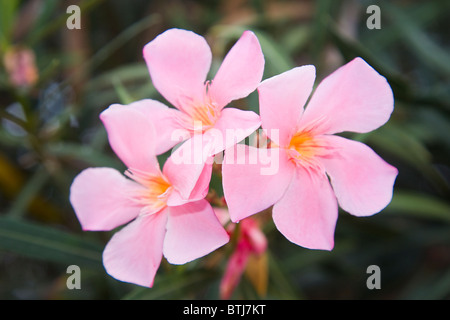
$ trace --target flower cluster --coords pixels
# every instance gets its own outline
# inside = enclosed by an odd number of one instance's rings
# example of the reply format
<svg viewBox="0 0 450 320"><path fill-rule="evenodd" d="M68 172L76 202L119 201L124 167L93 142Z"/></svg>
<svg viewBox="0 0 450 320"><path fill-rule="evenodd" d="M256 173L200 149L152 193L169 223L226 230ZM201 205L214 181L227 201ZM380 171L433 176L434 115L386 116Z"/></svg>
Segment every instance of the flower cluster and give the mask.
<svg viewBox="0 0 450 320"><path fill-rule="evenodd" d="M258 39L252 31L246 31L229 51L212 80L207 80L212 60L211 49L204 38L190 31L170 28L144 47L143 54L154 86L174 109L158 101L147 99L127 105L114 104L100 114L100 118L106 129L111 148L127 168L124 175L112 168L88 168L78 175L71 186L70 201L83 229L93 231L109 231L124 225L110 240L103 253L103 261L106 271L118 280L151 287L163 256L172 264L183 264L206 255L227 243L230 239L229 232L221 223L211 205L205 198L208 193L214 157L224 151L222 170L224 194L231 221L236 224L242 220L244 230L255 230L249 221L248 227L243 219L273 206L273 220L279 231L290 241L306 248L330 250L334 247L334 233L339 207L355 216L367 216L379 212L390 202L397 170L382 159L366 145L336 135L344 131L369 132L383 125L393 112L393 94L386 80L360 58L356 58L324 79L310 98L315 78L315 68L311 66L298 67L262 82L265 61ZM260 114L226 106L233 101L245 97L258 90ZM270 141L269 148L255 147L239 143L261 127ZM251 252L261 252L267 244L253 246L253 236L248 235L240 244L234 260ZM161 171L157 156L172 150Z"/></svg>

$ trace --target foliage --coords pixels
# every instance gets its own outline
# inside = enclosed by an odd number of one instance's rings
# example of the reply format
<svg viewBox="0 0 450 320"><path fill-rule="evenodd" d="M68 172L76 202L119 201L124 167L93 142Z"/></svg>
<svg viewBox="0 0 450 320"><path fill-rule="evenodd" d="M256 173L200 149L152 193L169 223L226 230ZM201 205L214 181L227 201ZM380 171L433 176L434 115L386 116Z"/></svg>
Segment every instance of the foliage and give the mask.
<svg viewBox="0 0 450 320"><path fill-rule="evenodd" d="M450 73L448 1L376 1L381 10L381 29L368 29L366 9L372 2L360 0L206 1L78 0L82 13L82 30L66 29L66 2L53 0L0 0L0 279L0 299L218 299L218 287L233 243L203 258L182 266L173 266L163 261L152 290L116 281L105 272L101 263L101 253L112 232L82 232L68 200L70 184L77 173L90 166L124 169L108 146L106 133L98 118L99 113L114 102L126 103L145 98L162 99L152 85L142 57L142 47L165 29L176 27L192 30L206 37L213 49L213 73L231 44L247 29L253 30L260 40L266 61L264 79L299 65L315 64L319 79L359 55L387 78L394 92L395 110L388 124L369 134L349 136L369 145L387 161L399 169L392 203L380 213L368 218L357 218L340 211L334 251L328 252L308 250L289 243L267 219L264 230L269 240L267 275L267 290L258 290L256 277L244 277L232 298L242 299L450 299ZM4 57L15 48L25 48L34 54L39 79L22 86L11 84ZM68 290L66 286L67 266L77 264L82 270L82 290ZM381 267L382 290L370 290L366 287L367 267L374 264ZM220 170L215 170L211 185L214 199L221 196ZM257 94L252 94L242 104L258 111ZM271 214L269 210L261 214L264 219Z"/></svg>

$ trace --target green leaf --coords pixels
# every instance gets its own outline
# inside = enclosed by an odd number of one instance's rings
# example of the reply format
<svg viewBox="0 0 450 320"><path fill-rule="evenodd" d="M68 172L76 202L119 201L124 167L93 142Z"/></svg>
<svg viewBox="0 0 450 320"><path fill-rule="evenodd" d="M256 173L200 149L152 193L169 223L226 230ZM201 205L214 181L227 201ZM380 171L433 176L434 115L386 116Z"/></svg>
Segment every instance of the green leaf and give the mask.
<svg viewBox="0 0 450 320"><path fill-rule="evenodd" d="M80 266L85 266L95 268L102 268L102 254L103 246L97 243L79 236L60 230L46 226L21 220L12 219L2 216L0 219L0 249L7 250L30 257L63 264L68 265L74 264Z"/></svg>
<svg viewBox="0 0 450 320"><path fill-rule="evenodd" d="M376 144L379 148L387 151L414 167L418 169L423 169L424 166L429 166L431 159L431 155L424 145L412 135L393 123L387 123L386 125L371 133L366 137L371 143Z"/></svg>
<svg viewBox="0 0 450 320"><path fill-rule="evenodd" d="M83 145L72 143L59 142L47 145L46 150L50 155L55 156L61 158L66 158L70 160L76 160L84 162L86 165L96 167L104 167L121 168L122 166L121 162L117 159L109 156L100 151L96 150L92 147L87 145Z"/></svg>
<svg viewBox="0 0 450 320"><path fill-rule="evenodd" d="M407 15L399 8L393 5L387 1L383 1L383 6L392 23L399 30L399 38L402 39L409 48L411 53L416 55L421 61L436 72L448 77L450 76L450 55L438 45L432 41L430 37L416 24L416 22Z"/></svg>
<svg viewBox="0 0 450 320"><path fill-rule="evenodd" d="M420 217L428 219L435 219L450 222L450 205L438 198L421 193L415 192L399 191L395 192L392 200L385 210L387 212L391 212L397 214Z"/></svg>
<svg viewBox="0 0 450 320"><path fill-rule="evenodd" d="M169 298L173 300L175 296L183 297L187 289L194 287L199 291L199 287L208 286L216 277L215 273L210 271L197 269L199 270L183 273L160 274L156 276L154 284L152 288L139 287L133 290L125 296L124 295L123 300L153 300Z"/></svg>
<svg viewBox="0 0 450 320"><path fill-rule="evenodd" d="M0 0L0 42L2 50L10 44L11 40L11 33L13 29L13 25L15 18L17 9L19 4L19 0Z"/></svg>
<svg viewBox="0 0 450 320"><path fill-rule="evenodd" d="M420 140L419 141L413 134L391 122L366 136L365 139L376 146L381 150L387 151L405 163L410 165L422 174L434 187L440 193L445 194L450 191L448 183L432 165L432 155Z"/></svg>
<svg viewBox="0 0 450 320"><path fill-rule="evenodd" d="M422 274L411 282L408 286L401 298L405 300L443 300L447 299L450 292L450 272L448 271L441 274L433 273L426 273Z"/></svg>
<svg viewBox="0 0 450 320"><path fill-rule="evenodd" d="M322 61L325 50L326 41L328 36L328 30L329 20L333 11L334 7L338 2L330 0L318 0L315 9L315 14L314 19L312 25L312 32L314 40L311 49L311 56L315 65L320 65Z"/></svg>
<svg viewBox="0 0 450 320"><path fill-rule="evenodd" d="M21 190L14 201L12 206L7 213L8 216L15 217L20 217L24 215L28 206L32 200L36 197L49 178L48 172L41 166L32 176L21 189Z"/></svg>

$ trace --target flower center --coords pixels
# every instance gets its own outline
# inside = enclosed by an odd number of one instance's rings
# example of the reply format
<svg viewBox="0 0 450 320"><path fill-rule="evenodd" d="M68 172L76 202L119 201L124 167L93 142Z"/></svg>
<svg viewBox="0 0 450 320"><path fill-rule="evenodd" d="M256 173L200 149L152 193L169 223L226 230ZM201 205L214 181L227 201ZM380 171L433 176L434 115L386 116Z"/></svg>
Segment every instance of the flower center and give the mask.
<svg viewBox="0 0 450 320"><path fill-rule="evenodd" d="M310 158L314 156L315 154L315 150L317 147L314 140L313 136L308 132L297 132L292 138L289 145L289 149L296 151L297 153L296 157L306 158Z"/></svg>
<svg viewBox="0 0 450 320"><path fill-rule="evenodd" d="M287 148L288 154L294 162L298 165L316 170L320 170L323 168L317 158L325 155L329 152L329 148L319 136L315 136L309 131L300 131L295 134L292 138Z"/></svg>
<svg viewBox="0 0 450 320"><path fill-rule="evenodd" d="M213 127L220 115L220 111L214 106L210 104L203 104L205 105L196 106L192 108L188 114L190 118L190 123L193 127L192 128L197 131L201 130L203 132L212 127Z"/></svg>
<svg viewBox="0 0 450 320"><path fill-rule="evenodd" d="M215 125L220 116L220 110L217 105L213 100L210 95L208 90L209 82L205 84L205 88L203 97L202 101L194 101L186 99L185 103L185 107L181 110L183 114L181 119L183 123L183 127L192 132L193 133L202 133L211 128Z"/></svg>
<svg viewBox="0 0 450 320"><path fill-rule="evenodd" d="M132 200L143 206L141 210L141 214L153 214L158 212L165 207L166 207L168 198L172 190L172 187L169 181L161 174L158 175L150 174L134 169L128 169L125 173L126 175L141 185L144 188L140 188L133 193Z"/></svg>

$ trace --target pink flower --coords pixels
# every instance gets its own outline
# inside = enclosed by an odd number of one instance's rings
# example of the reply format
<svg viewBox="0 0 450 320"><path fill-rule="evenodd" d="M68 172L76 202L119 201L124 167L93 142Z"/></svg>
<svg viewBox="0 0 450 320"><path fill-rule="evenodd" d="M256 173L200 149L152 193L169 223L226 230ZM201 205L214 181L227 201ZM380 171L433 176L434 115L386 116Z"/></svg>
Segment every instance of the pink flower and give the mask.
<svg viewBox="0 0 450 320"><path fill-rule="evenodd" d="M226 151L223 168L223 178L224 192L232 221L238 221L273 205L273 220L279 231L290 241L306 248L331 250L334 246L334 233L338 215L338 204L342 209L355 216L370 216L380 211L391 202L394 182L398 173L397 169L388 164L365 144L338 136L334 134L346 131L364 133L372 131L387 122L393 110L393 94L386 80L360 58L356 58L330 75L320 83L311 98L306 109L302 107L309 98L315 79L315 68L311 66L298 67L262 82L258 89L262 124L275 147L267 150L239 145L231 152ZM264 165L261 160L266 152L279 168L275 174L261 174ZM252 164L244 161L255 158L260 160Z"/></svg>
<svg viewBox="0 0 450 320"><path fill-rule="evenodd" d="M161 154L169 150L178 143L197 135L202 147L208 143L211 149L199 150L206 153L202 160L221 151L242 140L256 130L261 124L259 116L255 112L241 110L234 108L223 108L232 101L245 97L256 90L262 78L264 66L264 58L257 38L252 32L246 31L228 53L212 81L205 81L211 65L212 57L210 47L204 38L190 31L175 29L170 29L161 34L145 46L143 52L153 84L162 96L176 108L169 108L165 105L157 101L148 99L132 103L128 107L139 111L140 115L151 119L160 138L156 148L156 153Z"/></svg>
<svg viewBox="0 0 450 320"><path fill-rule="evenodd" d="M3 59L4 64L5 68L8 73L11 84L17 87L30 87L34 85L38 81L39 77L39 73L36 64L36 58L34 53L31 49L20 47L12 47L5 52Z"/></svg>
<svg viewBox="0 0 450 320"><path fill-rule="evenodd" d="M243 220L239 223L240 231L238 238L236 247L231 256L227 264L224 276L220 284L220 295L221 299L229 299L240 281L242 275L245 270L248 261L251 255L261 255L267 250L267 240L264 234L261 230L257 221L251 217ZM222 222L223 226L228 223L228 213L226 209L215 208L216 214ZM227 230L231 235L236 229L234 224L229 224Z"/></svg>
<svg viewBox="0 0 450 320"><path fill-rule="evenodd" d="M212 166L176 164L169 157L161 171L155 153L157 139L150 120L140 116L137 110L123 111L121 106L112 106L101 114L101 120L105 123L111 147L128 168L125 174L129 180L113 168L89 168L80 173L75 179L71 187L70 200L83 229L94 231L108 231L122 225L127 224L111 238L103 253L103 261L106 271L116 279L123 281L151 287L163 255L171 264L183 264L205 255L228 242L229 237L217 218L211 206L204 198L208 190ZM183 193L188 195L188 198L183 197Z"/></svg>

